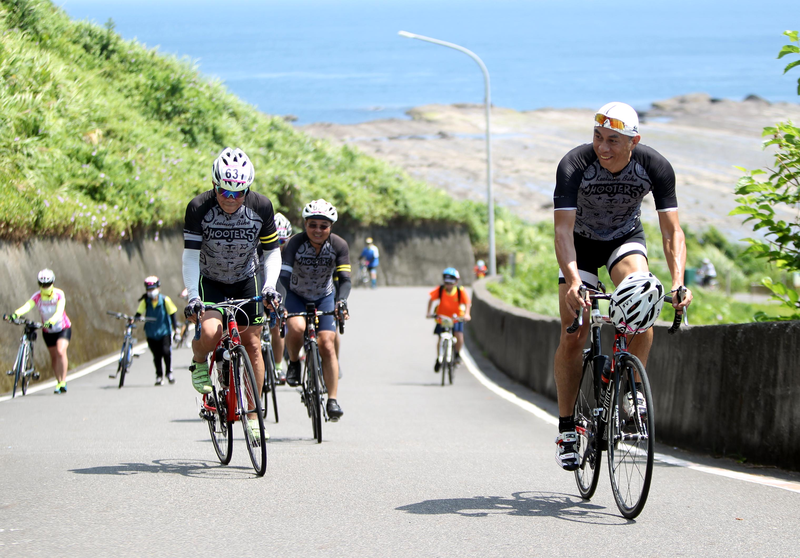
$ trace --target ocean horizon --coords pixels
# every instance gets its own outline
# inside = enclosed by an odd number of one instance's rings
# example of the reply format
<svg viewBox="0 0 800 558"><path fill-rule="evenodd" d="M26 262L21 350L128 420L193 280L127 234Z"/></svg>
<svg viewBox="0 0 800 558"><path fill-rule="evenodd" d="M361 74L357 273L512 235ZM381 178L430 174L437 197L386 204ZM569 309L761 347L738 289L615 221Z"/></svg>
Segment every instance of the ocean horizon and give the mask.
<svg viewBox="0 0 800 558"><path fill-rule="evenodd" d="M315 122L354 123L387 118L405 118L408 109L425 104L483 103L484 81L480 69L467 55L448 48L398 36L400 29L454 43L476 52L490 72L492 105L520 110L544 108L596 108L611 100L624 101L643 111L654 101L696 92L739 101L752 94L773 102L798 102L796 74L782 75L786 61L775 59L781 47L788 42L782 31L800 28L800 7L796 0L772 0L768 5L742 0L696 2L684 1L643 3L626 0L604 5L592 0L565 2L538 0L383 0L295 1L234 0L222 4L208 0L67 0L59 4L73 19L87 19L101 25L112 18L117 33L165 53L192 60L206 77L223 81L230 91L267 114L296 116L298 125Z"/></svg>

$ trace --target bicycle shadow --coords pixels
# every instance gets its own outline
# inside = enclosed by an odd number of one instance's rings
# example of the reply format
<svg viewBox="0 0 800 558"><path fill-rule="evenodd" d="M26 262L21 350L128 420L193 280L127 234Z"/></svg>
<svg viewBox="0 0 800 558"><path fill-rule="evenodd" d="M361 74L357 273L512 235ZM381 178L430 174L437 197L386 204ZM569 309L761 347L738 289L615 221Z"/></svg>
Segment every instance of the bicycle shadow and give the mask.
<svg viewBox="0 0 800 558"><path fill-rule="evenodd" d="M229 479L233 480L240 479L257 478L251 467L229 465L225 466L215 463L197 460L164 459L166 460L155 460L151 463L122 463L115 465L91 467L82 469L72 469L68 472L85 475L100 475L127 476L141 474L171 474L194 478L221 479Z"/></svg>
<svg viewBox="0 0 800 558"><path fill-rule="evenodd" d="M511 497L493 496L477 496L469 498L460 498L429 500L396 508L394 509L412 514L431 515L443 515L450 514L468 517L485 517L492 515L505 514L511 516L534 517L552 517L568 521L599 525L622 525L633 523L616 514L607 512L604 507L571 495L536 491L522 491L513 493Z"/></svg>

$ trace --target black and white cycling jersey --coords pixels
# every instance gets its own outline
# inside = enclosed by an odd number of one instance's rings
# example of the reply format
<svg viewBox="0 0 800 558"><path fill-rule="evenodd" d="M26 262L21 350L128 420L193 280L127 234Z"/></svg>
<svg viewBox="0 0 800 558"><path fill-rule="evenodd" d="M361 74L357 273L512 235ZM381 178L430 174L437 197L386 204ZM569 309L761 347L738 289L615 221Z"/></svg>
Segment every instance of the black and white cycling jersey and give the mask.
<svg viewBox="0 0 800 558"><path fill-rule="evenodd" d="M334 292L334 274L339 277L339 298L346 298L349 292L350 272L349 248L347 242L336 234L330 234L318 253L309 240L308 235L304 232L292 237L284 247L282 255L281 282L288 281L288 289L304 299L311 301L320 299Z"/></svg>
<svg viewBox="0 0 800 558"><path fill-rule="evenodd" d="M613 240L629 234L640 226L641 204L646 194L652 192L657 211L675 211L678 207L675 189L675 174L669 162L655 150L640 143L633 149L630 162L621 172L613 174L602 167L591 144L584 144L566 154L558 166L554 196L554 210L576 210L575 234L594 240Z"/></svg>
<svg viewBox="0 0 800 558"><path fill-rule="evenodd" d="M228 214L219 205L214 191L210 190L195 197L187 206L184 231L184 246L186 250L199 250L200 272L203 276L228 285L254 276L259 262L257 250L259 244L265 252L279 248L272 203L268 198L251 190L246 195L243 205L234 213Z"/></svg>

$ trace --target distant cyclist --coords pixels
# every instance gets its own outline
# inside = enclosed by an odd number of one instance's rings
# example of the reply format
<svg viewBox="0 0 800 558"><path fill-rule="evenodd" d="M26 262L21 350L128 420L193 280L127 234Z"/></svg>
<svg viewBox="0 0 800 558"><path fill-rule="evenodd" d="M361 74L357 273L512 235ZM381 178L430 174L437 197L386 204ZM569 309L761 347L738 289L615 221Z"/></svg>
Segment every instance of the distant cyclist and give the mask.
<svg viewBox="0 0 800 558"><path fill-rule="evenodd" d="M367 268L370 275L371 283L371 288L375 289L377 285L377 269L379 266L379 250L374 243L373 238L369 237L366 240L366 246L362 251L359 258Z"/></svg>
<svg viewBox="0 0 800 558"><path fill-rule="evenodd" d="M39 291L33 294L27 302L10 316L11 319L17 319L34 308L38 309L43 325L42 335L50 354L52 366L57 383L53 393L67 393L66 377L68 366L67 350L71 337L71 323L65 311L66 298L63 290L54 287L55 275L51 269L43 269L38 274Z"/></svg>
<svg viewBox="0 0 800 558"><path fill-rule="evenodd" d="M212 388L209 376L207 358L218 342L223 332L222 315L218 310L204 310L204 303L222 303L227 298L251 298L261 294L269 300L280 299L275 287L280 270L280 254L272 204L268 198L249 189L255 177L252 163L240 148L224 148L212 165L212 189L196 196L187 206L184 230L183 277L190 298L184 313L193 322L198 313L202 319L200 339L192 342L193 358L190 368L194 388L201 393L210 393ZM241 338L252 364L258 385L263 385L264 365L260 348L261 329L264 321L262 305L249 302L237 314ZM259 264L264 267L264 285L259 283L257 271ZM249 420L252 431L258 434L255 417ZM263 252L263 259L258 257L259 246Z"/></svg>
<svg viewBox="0 0 800 558"><path fill-rule="evenodd" d="M302 213L305 224L305 231L292 237L286 245L282 253L283 263L279 280L286 290L285 307L289 313L304 312L306 303L313 302L319 311L337 310L338 303L344 303L344 316L336 316L340 319L349 319L346 303L351 287L349 249L345 240L331 231L332 226L338 219L336 208L322 198L306 204ZM341 418L343 412L337 400L339 367L335 347L336 320L331 315L319 317L318 343L323 366L323 374L328 393L326 408L329 418L335 422ZM293 317L287 323L286 345L289 355L287 382L290 386L298 386L302 380L299 358L306 326L304 317Z"/></svg>
<svg viewBox="0 0 800 558"><path fill-rule="evenodd" d="M135 317L143 316L154 319L156 321L145 323L144 329L148 345L153 355L156 374L155 386L163 385L164 370L169 384L175 383L172 368L172 335L178 331L176 316L178 309L170 298L160 292L160 279L156 276L147 276L144 281L146 292L140 298Z"/></svg>
<svg viewBox="0 0 800 558"><path fill-rule="evenodd" d="M464 343L464 321L471 321L470 311L471 307L471 301L464 288L458 285L460 275L454 267L449 267L443 270L443 283L429 293L429 299L427 307L426 316L431 317L435 315L440 315L450 317L457 316L465 320L454 323L453 332L456 340L454 348L454 357L456 363L460 362L460 351ZM442 331L441 325L437 323L433 333L438 336ZM441 364L437 358L434 367L435 372L439 371ZM435 314L430 313L436 302ZM436 350L438 356L438 340Z"/></svg>
<svg viewBox="0 0 800 558"><path fill-rule="evenodd" d="M556 461L562 468L572 471L579 466L575 444L577 440L573 413L581 379L582 353L589 331L589 320L573 335L566 332L578 313L590 306L579 294L581 284L597 289L599 268L605 265L614 284L618 285L627 277L636 272L648 272L647 249L641 219L641 202L648 193L652 193L658 213L664 254L672 279L672 290L683 285L686 254L685 236L679 223L674 171L668 161L654 149L640 144L638 115L632 107L619 101L602 106L594 116L593 143L576 147L564 156L557 169L554 203L555 250L560 269L559 298L561 321L561 339L555 354L554 371L558 397L559 416ZM646 365L653 336L652 328L632 339L628 349ZM691 291L682 302L674 301L673 307L685 307L692 301ZM637 406L644 407L644 398Z"/></svg>
<svg viewBox="0 0 800 558"><path fill-rule="evenodd" d="M474 272L476 279L482 279L487 275L488 269L484 261L479 259L474 267Z"/></svg>
<svg viewBox="0 0 800 558"><path fill-rule="evenodd" d="M283 385L286 381L286 375L282 367L284 354L284 340L280 335L280 327L277 314L271 311L269 318L269 323L271 330L271 337L276 369L278 376L278 384ZM275 223L278 235L280 250L282 251L291 237L293 232L292 226L288 219L280 212L275 215ZM276 287L284 300L286 296L285 289L279 280Z"/></svg>

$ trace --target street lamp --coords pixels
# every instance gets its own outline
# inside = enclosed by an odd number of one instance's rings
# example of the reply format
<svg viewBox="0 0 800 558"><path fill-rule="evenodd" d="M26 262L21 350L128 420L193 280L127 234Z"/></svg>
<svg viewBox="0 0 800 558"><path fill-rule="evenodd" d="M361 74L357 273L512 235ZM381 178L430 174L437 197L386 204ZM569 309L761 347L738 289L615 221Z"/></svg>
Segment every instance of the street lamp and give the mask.
<svg viewBox="0 0 800 558"><path fill-rule="evenodd" d="M488 70L480 58L470 50L455 44L399 30L398 34L403 37L425 41L454 49L466 54L476 61L483 73L485 84L486 141L487 183L488 212L489 260L489 275L496 275L495 233L494 226L494 207L492 183L491 158L491 139L490 116L491 103L490 96L490 80Z"/></svg>

